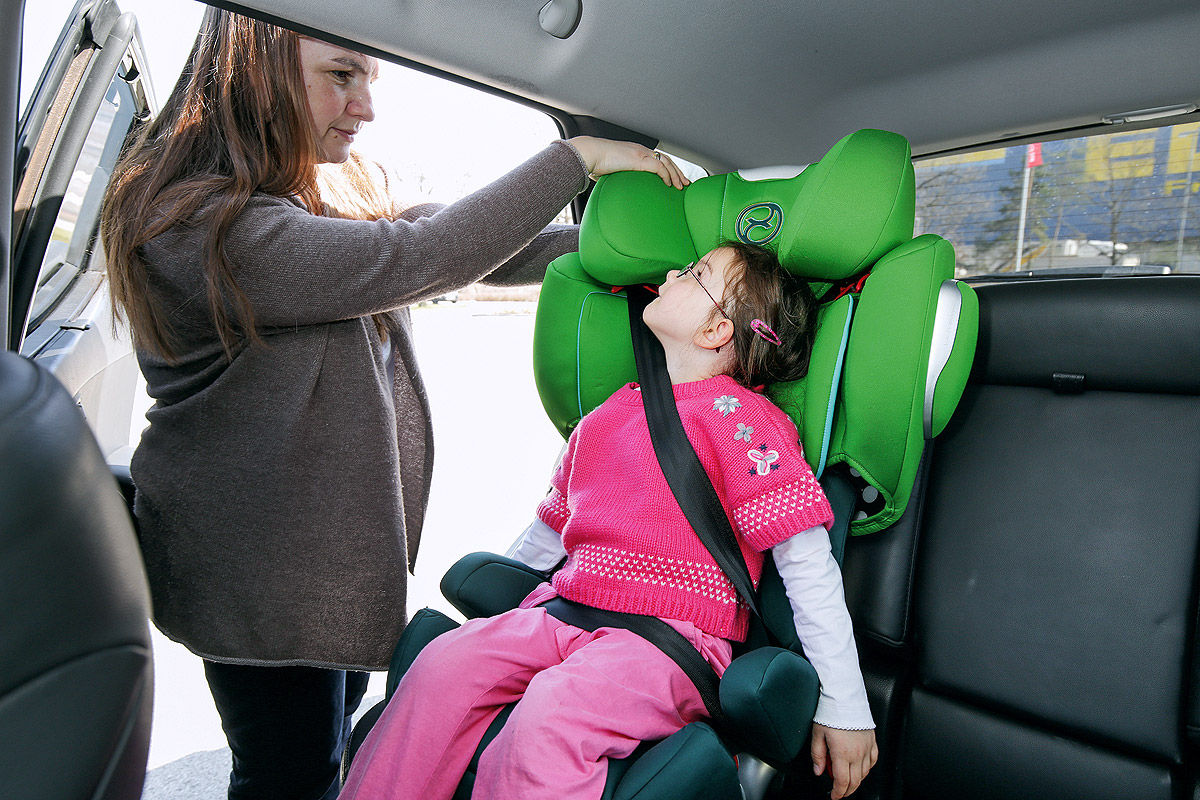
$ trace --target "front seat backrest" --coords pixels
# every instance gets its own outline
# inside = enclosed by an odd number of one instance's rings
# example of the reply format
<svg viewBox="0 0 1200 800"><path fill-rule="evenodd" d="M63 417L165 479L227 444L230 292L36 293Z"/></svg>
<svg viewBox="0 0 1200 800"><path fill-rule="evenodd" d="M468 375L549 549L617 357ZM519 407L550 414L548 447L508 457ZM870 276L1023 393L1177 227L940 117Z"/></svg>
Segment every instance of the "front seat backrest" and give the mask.
<svg viewBox="0 0 1200 800"><path fill-rule="evenodd" d="M128 510L81 412L65 389L47 372L11 352L0 355L0 743L0 773L4 797L73 800L122 800L141 797L148 751L153 687L151 649L148 626L150 603L146 577Z"/></svg>

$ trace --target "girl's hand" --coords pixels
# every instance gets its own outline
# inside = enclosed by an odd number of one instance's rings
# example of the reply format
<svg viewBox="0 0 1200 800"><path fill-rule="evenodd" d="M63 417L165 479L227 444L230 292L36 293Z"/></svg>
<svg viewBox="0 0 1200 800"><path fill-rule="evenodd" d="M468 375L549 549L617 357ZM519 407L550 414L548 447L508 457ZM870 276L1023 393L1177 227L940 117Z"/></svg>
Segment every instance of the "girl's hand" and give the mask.
<svg viewBox="0 0 1200 800"><path fill-rule="evenodd" d="M631 142L610 140L587 136L578 136L567 140L579 153L593 178L620 171L646 171L658 174L667 185L681 189L690 183L668 155Z"/></svg>
<svg viewBox="0 0 1200 800"><path fill-rule="evenodd" d="M833 779L832 800L839 800L853 793L859 786L878 759L878 749L874 730L843 730L830 728L814 722L813 726L811 752L815 774L820 775L828 769Z"/></svg>

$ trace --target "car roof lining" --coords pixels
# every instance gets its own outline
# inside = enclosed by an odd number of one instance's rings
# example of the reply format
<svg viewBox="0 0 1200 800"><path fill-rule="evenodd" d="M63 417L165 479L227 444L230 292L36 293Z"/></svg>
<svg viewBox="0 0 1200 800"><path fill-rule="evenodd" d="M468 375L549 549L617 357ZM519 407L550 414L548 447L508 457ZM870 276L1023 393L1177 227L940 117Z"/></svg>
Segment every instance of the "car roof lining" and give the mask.
<svg viewBox="0 0 1200 800"><path fill-rule="evenodd" d="M357 43L394 61L396 57L573 116L595 117L664 143L664 147L714 170L812 161L849 129L878 126L907 136L917 156L1098 126L1105 115L1200 101L1189 53L1200 38L1200 6L1189 0L1080 0L1045 5L1039 0L1012 0L1005 4L924 0L901 4L856 0L835 4L814 0L764 4L731 4L717 0L664 0L651 6L631 0L586 3L578 30L565 41L549 36L536 23L541 2L411 0L385 4L364 0L251 0L238 4L219 2Z"/></svg>

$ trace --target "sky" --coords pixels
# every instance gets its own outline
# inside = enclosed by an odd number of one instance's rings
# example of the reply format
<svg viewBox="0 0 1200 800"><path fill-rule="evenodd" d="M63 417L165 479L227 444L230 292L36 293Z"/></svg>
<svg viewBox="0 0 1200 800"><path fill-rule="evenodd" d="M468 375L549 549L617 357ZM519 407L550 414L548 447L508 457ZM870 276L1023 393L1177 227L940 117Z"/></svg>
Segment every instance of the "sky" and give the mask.
<svg viewBox="0 0 1200 800"><path fill-rule="evenodd" d="M366 125L356 141L356 149L393 169L401 178L403 199L450 202L497 178L559 136L556 125L543 113L504 99L388 63L381 63L381 73L372 90L376 120ZM174 84L192 44L205 7L194 0L117 0L119 9L136 15L156 94L161 102ZM22 108L27 89L34 83L75 0L26 0L22 68ZM478 131L487 130L486 141Z"/></svg>

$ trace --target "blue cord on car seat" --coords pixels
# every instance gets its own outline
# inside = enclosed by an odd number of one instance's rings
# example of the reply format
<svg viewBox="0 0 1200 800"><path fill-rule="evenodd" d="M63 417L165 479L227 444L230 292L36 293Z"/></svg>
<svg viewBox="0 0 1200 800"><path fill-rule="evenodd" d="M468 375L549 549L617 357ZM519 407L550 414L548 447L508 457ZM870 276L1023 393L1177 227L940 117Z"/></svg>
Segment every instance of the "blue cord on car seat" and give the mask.
<svg viewBox="0 0 1200 800"><path fill-rule="evenodd" d="M851 323L854 311L854 296L849 296L850 306L848 310L830 388L820 458L813 476L819 480L822 476L825 468L830 445L834 412L848 341Z"/></svg>

